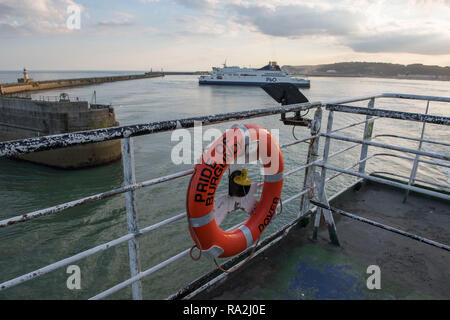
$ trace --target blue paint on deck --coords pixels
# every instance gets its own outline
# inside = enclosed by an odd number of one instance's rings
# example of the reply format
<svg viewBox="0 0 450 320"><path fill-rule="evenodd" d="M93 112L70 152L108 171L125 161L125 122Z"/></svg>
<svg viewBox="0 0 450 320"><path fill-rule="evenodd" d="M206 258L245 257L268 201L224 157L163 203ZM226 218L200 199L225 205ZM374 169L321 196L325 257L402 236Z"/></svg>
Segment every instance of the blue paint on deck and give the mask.
<svg viewBox="0 0 450 320"><path fill-rule="evenodd" d="M312 265L306 261L301 261L294 266L294 273L289 282L287 290L288 299L363 299L365 295L361 280L348 265L341 265L325 264L320 266Z"/></svg>

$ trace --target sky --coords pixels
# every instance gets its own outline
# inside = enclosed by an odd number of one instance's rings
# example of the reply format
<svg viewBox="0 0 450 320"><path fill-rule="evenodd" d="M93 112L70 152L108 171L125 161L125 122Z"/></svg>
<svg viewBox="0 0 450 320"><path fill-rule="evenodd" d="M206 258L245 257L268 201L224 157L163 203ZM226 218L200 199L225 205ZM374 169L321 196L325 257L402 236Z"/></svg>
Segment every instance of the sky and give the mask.
<svg viewBox="0 0 450 320"><path fill-rule="evenodd" d="M0 70L18 70L24 67L33 70L152 70L181 71L208 70L225 62L229 65L260 67L275 59L280 65L307 65L351 61L387 62L406 64L419 63L433 65L450 66L450 0L205 0L0 0ZM74 16L73 5L80 10L79 28L73 28Z"/></svg>

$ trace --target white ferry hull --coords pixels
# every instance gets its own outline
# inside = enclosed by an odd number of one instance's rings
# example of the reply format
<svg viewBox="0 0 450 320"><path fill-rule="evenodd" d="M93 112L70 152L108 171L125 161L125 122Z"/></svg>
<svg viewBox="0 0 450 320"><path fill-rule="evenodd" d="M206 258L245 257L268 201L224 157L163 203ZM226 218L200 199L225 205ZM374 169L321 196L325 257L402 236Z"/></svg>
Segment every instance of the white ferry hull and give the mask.
<svg viewBox="0 0 450 320"><path fill-rule="evenodd" d="M203 79L200 79L199 82L200 85L220 85L243 86L261 86L266 84L275 83L289 83L294 85L300 88L310 88L310 81L308 80L296 81L295 82L291 81L276 81L278 82L270 81L247 81L225 80Z"/></svg>

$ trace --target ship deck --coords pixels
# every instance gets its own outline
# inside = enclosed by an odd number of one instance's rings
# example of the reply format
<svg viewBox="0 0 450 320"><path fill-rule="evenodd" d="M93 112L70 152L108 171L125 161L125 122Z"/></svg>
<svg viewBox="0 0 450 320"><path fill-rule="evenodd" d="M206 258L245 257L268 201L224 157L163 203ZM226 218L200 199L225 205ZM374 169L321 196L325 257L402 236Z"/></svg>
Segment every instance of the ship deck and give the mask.
<svg viewBox="0 0 450 320"><path fill-rule="evenodd" d="M450 285L450 254L445 250L342 216L334 214L340 244L340 248L329 242L328 230L325 226L319 230L317 242L311 241L312 223L303 228L296 226L280 241L251 260L236 272L227 275L225 279L195 295L192 299L228 299L232 300L247 299L450 299L450 293L448 289ZM364 181L360 190L350 189L330 202L330 206L443 243L450 243L450 230L444 226L450 225L450 207L447 201L413 193L409 195L407 202L403 203L404 190L369 181ZM366 271L369 265L377 265L380 269L381 289L368 290L366 282L371 275Z"/></svg>

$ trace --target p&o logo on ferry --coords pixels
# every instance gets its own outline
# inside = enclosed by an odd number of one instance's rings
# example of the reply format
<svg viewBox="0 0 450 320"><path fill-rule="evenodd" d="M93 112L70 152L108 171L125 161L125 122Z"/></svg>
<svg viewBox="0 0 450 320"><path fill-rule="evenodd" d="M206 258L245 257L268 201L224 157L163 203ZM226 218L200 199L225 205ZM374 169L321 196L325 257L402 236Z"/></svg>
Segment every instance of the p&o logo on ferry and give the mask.
<svg viewBox="0 0 450 320"><path fill-rule="evenodd" d="M267 77L266 80L266 82L277 82L277 78L273 77L274 78Z"/></svg>

